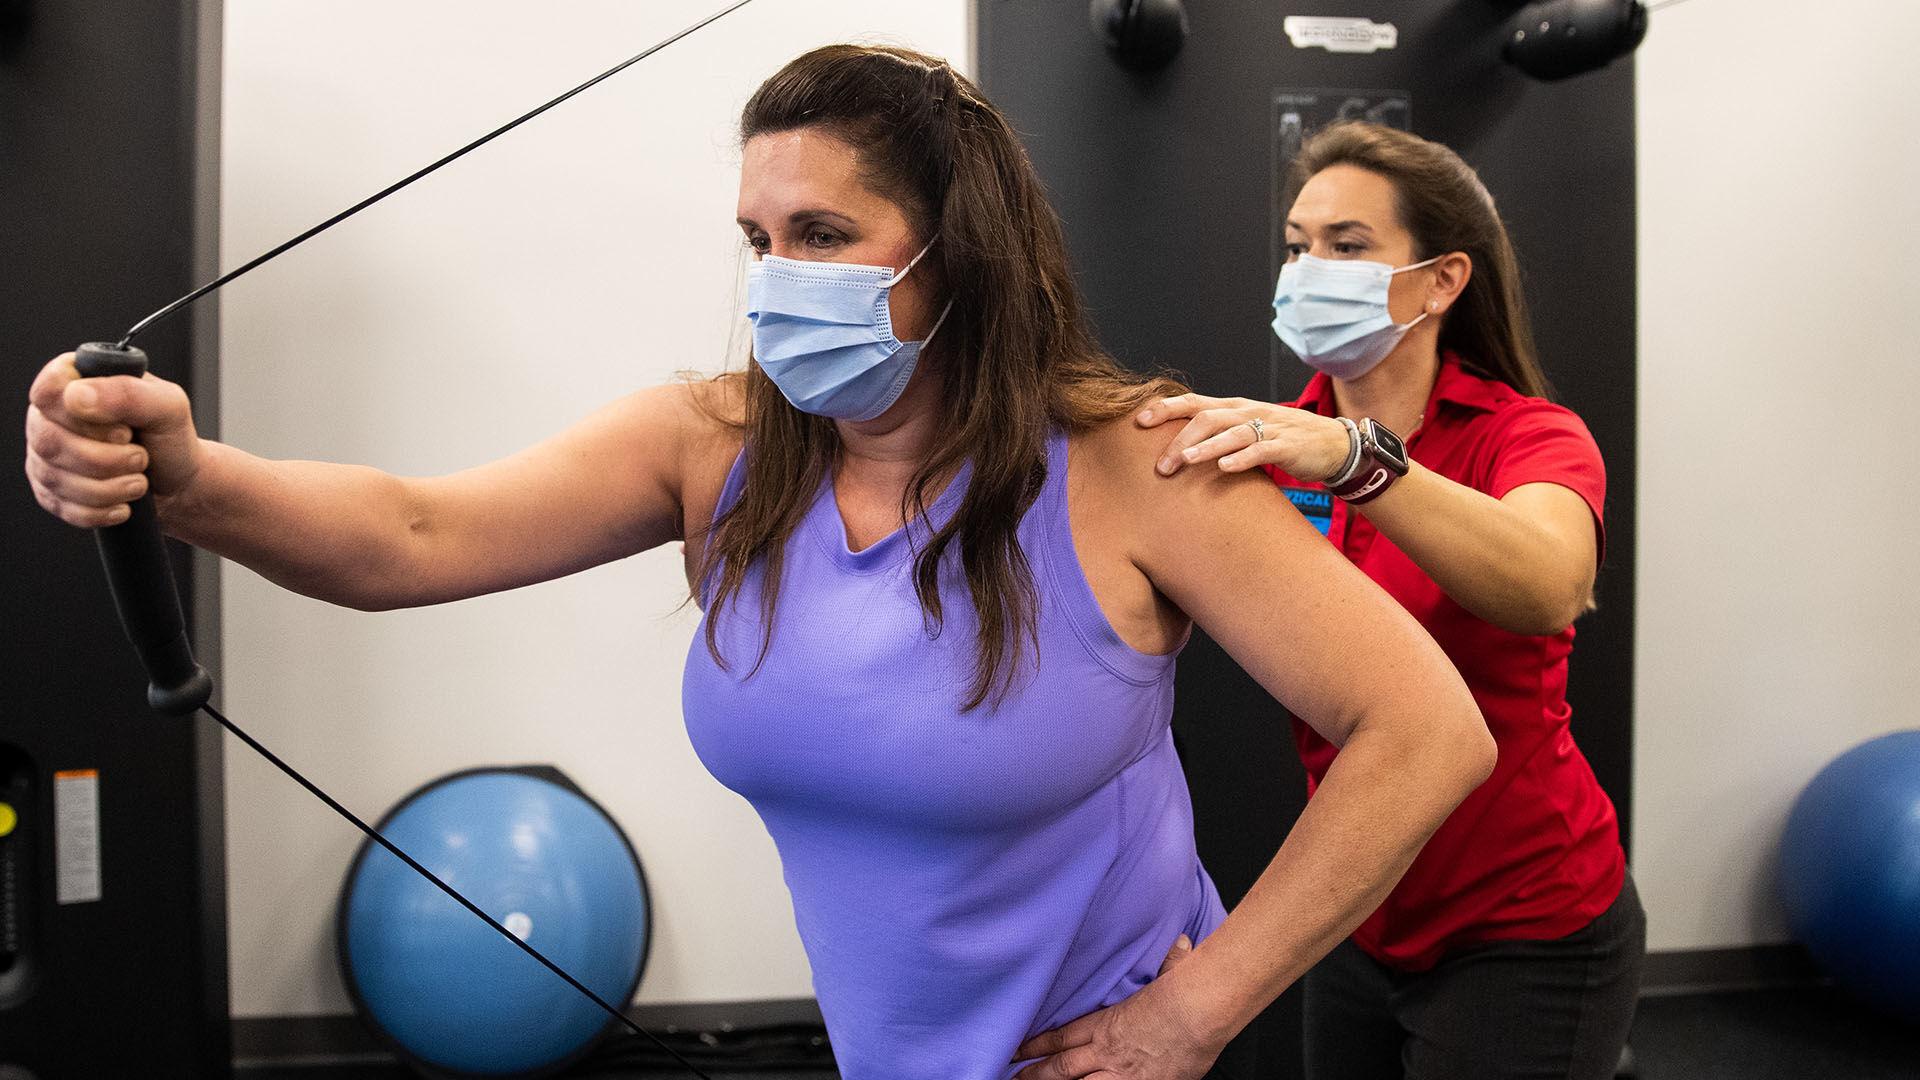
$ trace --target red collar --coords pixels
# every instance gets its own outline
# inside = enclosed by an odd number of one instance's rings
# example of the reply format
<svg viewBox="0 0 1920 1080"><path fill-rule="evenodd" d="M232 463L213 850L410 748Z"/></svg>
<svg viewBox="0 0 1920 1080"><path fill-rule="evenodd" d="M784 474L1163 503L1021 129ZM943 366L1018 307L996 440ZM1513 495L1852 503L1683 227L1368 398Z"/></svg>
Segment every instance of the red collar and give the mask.
<svg viewBox="0 0 1920 1080"><path fill-rule="evenodd" d="M1494 411L1504 401L1518 395L1517 391L1499 380L1483 377L1466 369L1458 354L1450 350L1442 354L1440 368L1423 416L1432 416L1437 403L1443 402L1482 412ZM1316 373L1295 403L1295 407L1329 416L1333 414L1334 400L1332 379L1324 373Z"/></svg>

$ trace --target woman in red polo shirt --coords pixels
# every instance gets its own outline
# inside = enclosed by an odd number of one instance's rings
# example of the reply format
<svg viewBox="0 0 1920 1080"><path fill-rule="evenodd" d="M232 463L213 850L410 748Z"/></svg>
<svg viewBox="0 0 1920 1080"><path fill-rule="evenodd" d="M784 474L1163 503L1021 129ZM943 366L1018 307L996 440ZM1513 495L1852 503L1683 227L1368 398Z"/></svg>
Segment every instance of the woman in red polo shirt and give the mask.
<svg viewBox="0 0 1920 1080"><path fill-rule="evenodd" d="M1168 474L1184 466L1266 470L1347 556L1419 619L1464 675L1500 747L1496 771L1438 830L1384 904L1305 979L1308 1080L1543 1077L1610 1079L1632 1022L1644 949L1644 914L1626 869L1614 808L1571 738L1565 693L1574 619L1588 607L1603 538L1604 463L1582 420L1546 398L1510 241L1492 199L1472 169L1448 148L1393 129L1351 122L1324 129L1297 156L1286 234L1289 256L1276 288L1274 330L1317 373L1292 406L1188 395L1155 403L1137 417L1146 426L1187 419L1158 468ZM1335 758L1337 749L1296 721L1293 727L1313 791Z"/></svg>

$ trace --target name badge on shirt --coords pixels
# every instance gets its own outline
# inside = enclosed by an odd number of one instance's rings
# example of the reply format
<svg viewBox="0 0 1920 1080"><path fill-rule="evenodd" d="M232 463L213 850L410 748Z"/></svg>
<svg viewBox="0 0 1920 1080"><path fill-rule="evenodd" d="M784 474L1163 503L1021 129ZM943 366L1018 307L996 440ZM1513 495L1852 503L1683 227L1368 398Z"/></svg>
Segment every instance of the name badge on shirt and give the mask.
<svg viewBox="0 0 1920 1080"><path fill-rule="evenodd" d="M1330 536L1333 507L1333 497L1330 491L1323 488L1283 487L1284 491L1291 502L1323 536Z"/></svg>

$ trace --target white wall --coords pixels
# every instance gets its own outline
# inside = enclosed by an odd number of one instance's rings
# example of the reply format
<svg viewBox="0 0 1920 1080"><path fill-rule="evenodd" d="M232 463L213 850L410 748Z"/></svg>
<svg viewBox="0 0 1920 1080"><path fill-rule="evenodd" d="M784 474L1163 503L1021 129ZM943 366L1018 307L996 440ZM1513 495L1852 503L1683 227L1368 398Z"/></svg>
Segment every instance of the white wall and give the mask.
<svg viewBox="0 0 1920 1080"><path fill-rule="evenodd" d="M1865 0L1812 7L1797 0L1702 0L1656 14L1637 64L1639 155L1639 496L1634 863L1656 950L1734 947L1786 939L1771 883L1778 837L1794 796L1823 764L1862 739L1920 723L1920 631L1914 464L1920 457L1920 370L1913 341L1920 275L1911 247L1920 230L1920 108L1911 47L1920 37L1920 7L1907 0Z"/></svg>
<svg viewBox="0 0 1920 1080"><path fill-rule="evenodd" d="M732 220L738 172L732 125L755 84L814 44L858 38L903 42L971 66L966 0L756 3L607 82L238 283L223 294L221 417L226 440L261 455L366 463L409 475L448 471L505 454L559 429L604 402L685 368L718 370L737 322L741 242ZM231 715L348 805L371 819L426 779L472 764L555 762L610 809L642 852L655 894L656 939L642 1000L702 1001L809 995L811 990L774 851L751 808L706 776L681 730L678 677L696 613L674 610L686 591L677 551L661 550L558 583L438 609L371 616L284 594L237 566L224 570L225 700ZM716 2L569 3L252 0L227 5L221 262L230 267L705 14ZM346 1012L330 942L333 902L359 835L249 752L236 748L227 767L233 1012L245 1016Z"/></svg>

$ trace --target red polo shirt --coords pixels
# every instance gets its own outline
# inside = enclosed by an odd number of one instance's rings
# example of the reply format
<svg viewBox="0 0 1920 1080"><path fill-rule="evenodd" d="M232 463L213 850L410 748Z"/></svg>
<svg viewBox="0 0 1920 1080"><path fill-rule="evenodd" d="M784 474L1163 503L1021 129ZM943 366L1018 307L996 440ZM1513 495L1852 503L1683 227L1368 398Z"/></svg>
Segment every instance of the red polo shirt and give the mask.
<svg viewBox="0 0 1920 1080"><path fill-rule="evenodd" d="M1461 672L1499 745L1495 772L1442 825L1380 908L1353 935L1360 948L1392 968L1427 970L1451 950L1489 941L1556 939L1581 929L1610 906L1623 887L1625 867L1615 811L1569 731L1570 710L1565 697L1573 628L1549 636L1525 636L1503 630L1463 610L1365 517L1315 484L1302 484L1273 468L1273 478L1354 564L1416 616ZM1560 484L1582 496L1600 523L1606 486L1602 458L1587 428L1574 412L1465 370L1451 352L1444 359L1420 426L1406 441L1409 457L1439 475L1499 498L1518 486L1539 481ZM1297 719L1293 731L1308 772L1310 796L1327 772L1338 750ZM1333 416L1331 380L1316 374L1295 406Z"/></svg>

